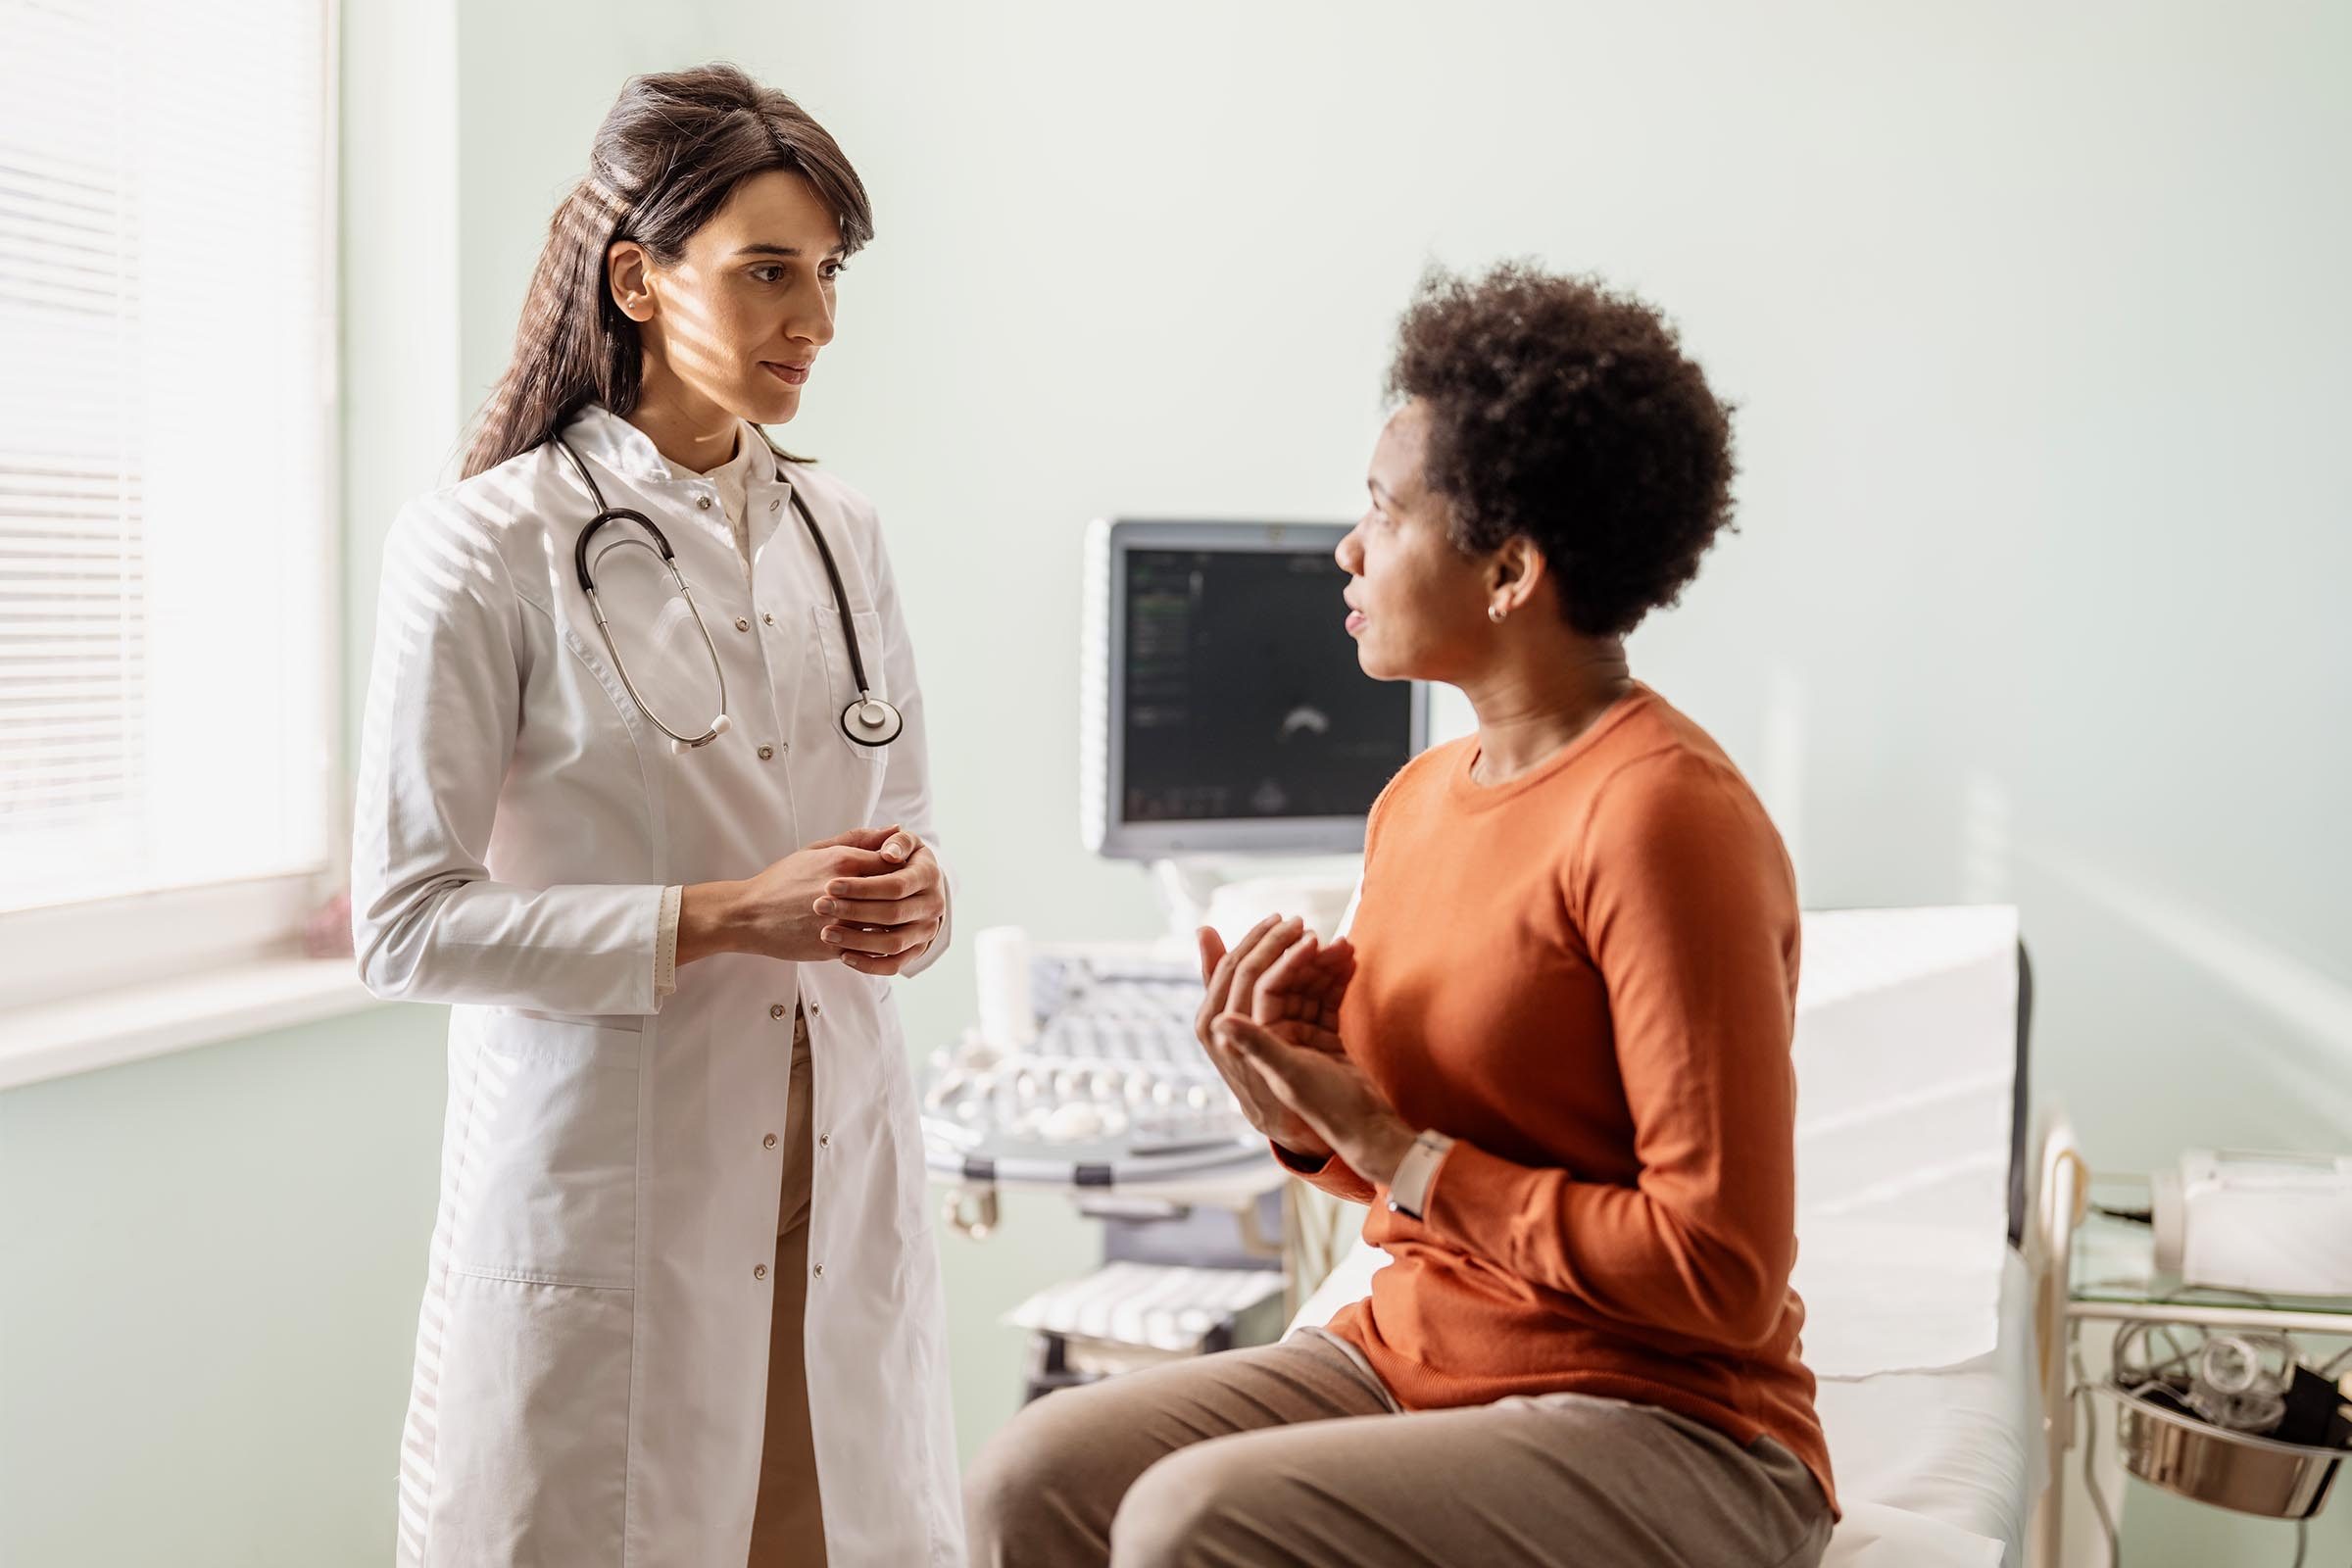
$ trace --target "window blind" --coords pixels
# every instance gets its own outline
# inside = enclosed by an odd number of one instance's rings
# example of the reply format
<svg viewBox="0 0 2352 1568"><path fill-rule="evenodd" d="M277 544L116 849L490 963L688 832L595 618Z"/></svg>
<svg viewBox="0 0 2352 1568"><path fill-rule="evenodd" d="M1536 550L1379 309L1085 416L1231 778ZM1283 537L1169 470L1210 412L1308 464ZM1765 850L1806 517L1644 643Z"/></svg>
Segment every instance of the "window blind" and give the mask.
<svg viewBox="0 0 2352 1568"><path fill-rule="evenodd" d="M209 0L203 7L128 0L0 0L0 911L305 870L324 860L335 669L331 638L333 300L326 8L319 0Z"/></svg>

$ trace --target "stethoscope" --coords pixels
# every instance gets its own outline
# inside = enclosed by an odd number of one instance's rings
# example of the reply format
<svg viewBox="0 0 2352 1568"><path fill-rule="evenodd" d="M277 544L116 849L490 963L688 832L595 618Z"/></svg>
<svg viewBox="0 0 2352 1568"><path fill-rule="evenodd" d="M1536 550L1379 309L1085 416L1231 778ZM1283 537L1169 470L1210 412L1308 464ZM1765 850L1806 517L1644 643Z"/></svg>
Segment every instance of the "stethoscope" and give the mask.
<svg viewBox="0 0 2352 1568"><path fill-rule="evenodd" d="M553 438L585 484L599 512L577 537L574 567L614 669L639 712L670 739L673 754L707 746L730 729L724 676L712 637L662 531L641 512L610 508L581 457L560 435ZM606 523L623 519L638 525L652 538L652 545L633 537L618 539L596 556L599 563L611 550L632 545L656 554L670 573L703 637L719 690L718 711L703 734L688 736L670 727L651 709L632 682L601 606L589 555L591 539ZM845 707L838 720L845 735L854 744L876 749L897 739L905 724L897 707L871 694L843 579L825 537L796 487L790 497L817 549L834 592L858 698ZM784 455L767 441L780 464Z"/></svg>

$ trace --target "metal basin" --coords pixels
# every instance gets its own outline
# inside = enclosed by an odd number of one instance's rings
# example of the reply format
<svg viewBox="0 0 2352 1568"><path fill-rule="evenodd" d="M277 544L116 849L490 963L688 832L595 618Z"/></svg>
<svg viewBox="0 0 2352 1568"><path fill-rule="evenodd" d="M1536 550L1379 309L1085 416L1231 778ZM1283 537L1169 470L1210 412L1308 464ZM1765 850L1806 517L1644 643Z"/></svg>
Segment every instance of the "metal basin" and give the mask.
<svg viewBox="0 0 2352 1568"><path fill-rule="evenodd" d="M2309 1518L2321 1509L2346 1450L2300 1446L2218 1427L2142 1396L2135 1397L2110 1383L2101 1390L2118 1402L2118 1436L2127 1471L2138 1479L2193 1500L2263 1517L2295 1520Z"/></svg>

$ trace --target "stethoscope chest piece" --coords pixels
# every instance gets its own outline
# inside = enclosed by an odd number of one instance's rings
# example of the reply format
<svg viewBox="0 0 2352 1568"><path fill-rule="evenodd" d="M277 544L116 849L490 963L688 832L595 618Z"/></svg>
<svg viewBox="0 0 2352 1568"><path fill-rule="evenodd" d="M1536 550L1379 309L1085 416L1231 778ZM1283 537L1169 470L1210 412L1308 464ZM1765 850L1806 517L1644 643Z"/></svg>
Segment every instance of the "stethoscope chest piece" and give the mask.
<svg viewBox="0 0 2352 1568"><path fill-rule="evenodd" d="M903 715L896 707L885 700L864 695L843 709L840 722L845 735L856 744L876 748L887 745L898 738L904 727Z"/></svg>

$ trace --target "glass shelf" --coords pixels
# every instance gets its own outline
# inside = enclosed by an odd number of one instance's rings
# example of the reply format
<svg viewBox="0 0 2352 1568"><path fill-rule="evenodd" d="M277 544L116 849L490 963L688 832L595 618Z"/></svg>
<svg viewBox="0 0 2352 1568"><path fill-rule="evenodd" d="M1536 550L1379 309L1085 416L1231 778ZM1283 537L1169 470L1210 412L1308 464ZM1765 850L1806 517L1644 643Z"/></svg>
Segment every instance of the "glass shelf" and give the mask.
<svg viewBox="0 0 2352 1568"><path fill-rule="evenodd" d="M2075 1233L2069 1296L2076 1302L2148 1306L2170 1305L2352 1317L2352 1298L2265 1293L2182 1284L2178 1275L2157 1270L2152 1227L2112 1217L2090 1210ZM2149 1187L2144 1178L2099 1176L2091 1182L2090 1202L2120 1209L2144 1210L2149 1206Z"/></svg>

